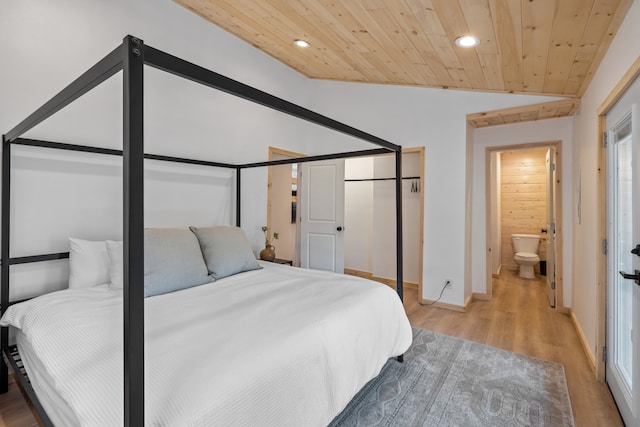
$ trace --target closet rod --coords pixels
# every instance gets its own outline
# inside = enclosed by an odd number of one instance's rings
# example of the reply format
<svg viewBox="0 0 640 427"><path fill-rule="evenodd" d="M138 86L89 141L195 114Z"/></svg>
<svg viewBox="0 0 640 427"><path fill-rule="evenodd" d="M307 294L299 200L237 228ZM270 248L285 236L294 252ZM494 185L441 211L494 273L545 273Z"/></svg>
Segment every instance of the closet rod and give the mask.
<svg viewBox="0 0 640 427"><path fill-rule="evenodd" d="M348 182L354 182L373 181L381 181L390 180L394 180L397 178L371 178L367 179L346 179L343 181ZM406 180L410 180L408 179L415 180L420 179L419 175L414 177L404 177L401 179Z"/></svg>

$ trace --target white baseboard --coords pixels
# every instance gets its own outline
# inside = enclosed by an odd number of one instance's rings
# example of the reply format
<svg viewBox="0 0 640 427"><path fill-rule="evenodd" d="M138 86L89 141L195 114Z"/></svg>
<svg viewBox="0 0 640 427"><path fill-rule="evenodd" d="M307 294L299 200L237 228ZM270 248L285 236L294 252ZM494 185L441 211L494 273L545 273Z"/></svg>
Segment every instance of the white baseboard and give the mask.
<svg viewBox="0 0 640 427"><path fill-rule="evenodd" d="M498 266L497 273L493 273L492 276L494 278L499 278L502 270L502 264L501 264Z"/></svg>
<svg viewBox="0 0 640 427"><path fill-rule="evenodd" d="M595 355L592 353L587 340L585 336L573 311L569 309L569 315L571 319L572 323L580 341L592 371L595 376Z"/></svg>
<svg viewBox="0 0 640 427"><path fill-rule="evenodd" d="M344 268L344 273L350 275L361 277L387 284L388 285L395 289L396 287L396 280L378 277L369 272L353 269L348 268ZM418 289L419 285L416 283L411 282L403 281L403 287L405 288Z"/></svg>

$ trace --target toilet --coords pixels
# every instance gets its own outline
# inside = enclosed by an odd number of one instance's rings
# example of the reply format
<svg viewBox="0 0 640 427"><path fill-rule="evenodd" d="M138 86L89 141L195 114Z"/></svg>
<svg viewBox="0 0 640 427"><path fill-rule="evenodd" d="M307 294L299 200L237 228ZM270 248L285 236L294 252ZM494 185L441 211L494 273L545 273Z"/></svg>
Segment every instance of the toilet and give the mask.
<svg viewBox="0 0 640 427"><path fill-rule="evenodd" d="M523 278L531 279L535 278L534 266L540 261L538 254L540 236L527 234L512 234L512 240L516 263L519 264L519 276Z"/></svg>

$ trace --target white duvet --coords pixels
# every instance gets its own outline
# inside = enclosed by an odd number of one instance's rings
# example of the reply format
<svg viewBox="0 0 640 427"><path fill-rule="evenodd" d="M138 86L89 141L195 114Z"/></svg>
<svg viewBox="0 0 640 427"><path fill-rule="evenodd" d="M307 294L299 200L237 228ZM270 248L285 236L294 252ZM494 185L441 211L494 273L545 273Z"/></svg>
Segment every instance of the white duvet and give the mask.
<svg viewBox="0 0 640 427"><path fill-rule="evenodd" d="M411 329L401 303L394 291L385 285L354 277L261 263L266 268L232 276L213 283L145 299L145 416L147 426L325 426L341 411L364 384L377 375L388 358L403 353L411 344ZM122 426L123 413L122 292L104 285L92 288L64 290L11 306L0 322L20 329L51 380L50 386L69 407L74 416L62 420L49 413L56 425Z"/></svg>

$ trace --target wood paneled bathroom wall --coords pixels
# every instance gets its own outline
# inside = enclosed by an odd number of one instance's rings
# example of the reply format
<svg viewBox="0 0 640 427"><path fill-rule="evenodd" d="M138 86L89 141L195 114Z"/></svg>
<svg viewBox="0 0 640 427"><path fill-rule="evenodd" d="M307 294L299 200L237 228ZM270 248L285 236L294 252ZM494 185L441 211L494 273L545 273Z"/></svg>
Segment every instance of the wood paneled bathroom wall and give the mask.
<svg viewBox="0 0 640 427"><path fill-rule="evenodd" d="M520 150L508 152L502 152L500 161L501 217L501 240L502 268L515 271L519 267L515 264L511 235L517 233L542 235L539 251L541 261L546 259L546 234L541 234L541 229L547 228L547 191L546 158L547 148L540 149ZM539 274L539 265L534 268Z"/></svg>

